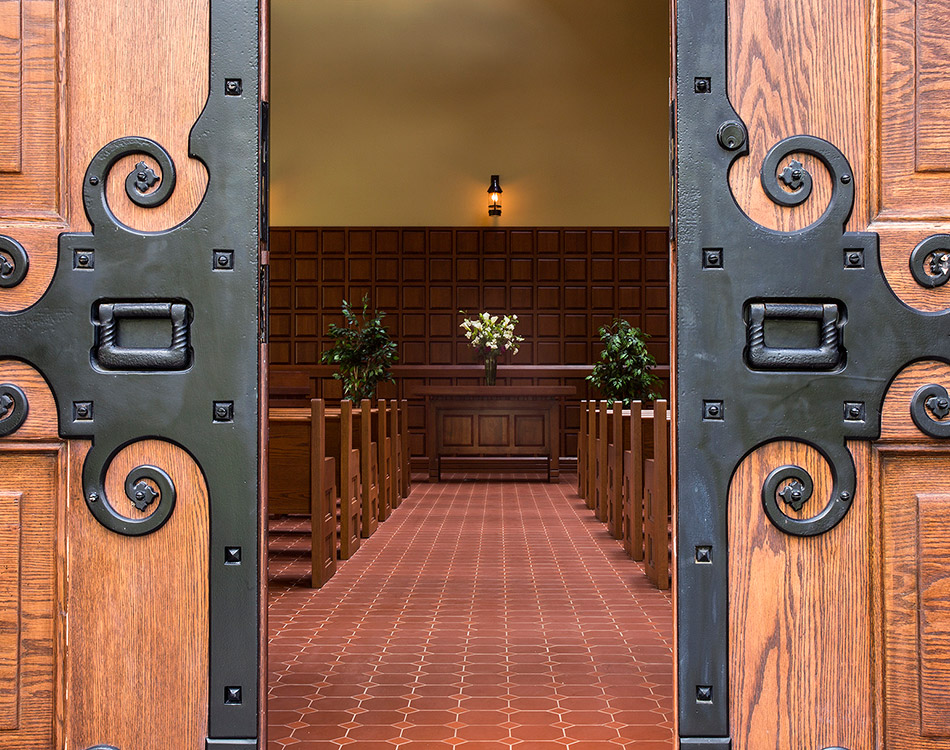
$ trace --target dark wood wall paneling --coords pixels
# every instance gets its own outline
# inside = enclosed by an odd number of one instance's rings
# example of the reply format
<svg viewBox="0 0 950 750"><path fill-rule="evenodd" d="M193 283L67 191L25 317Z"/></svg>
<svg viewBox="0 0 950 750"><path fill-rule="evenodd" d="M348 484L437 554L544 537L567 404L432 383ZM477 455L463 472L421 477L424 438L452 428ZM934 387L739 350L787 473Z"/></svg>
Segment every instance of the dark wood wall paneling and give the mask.
<svg viewBox="0 0 950 750"><path fill-rule="evenodd" d="M460 329L461 311L518 314L518 333L526 337L519 354L501 358L497 382L509 384L575 385L580 399L600 395L583 380L600 351L598 328L622 315L651 336L648 346L665 381L668 374L670 329L668 232L666 228L318 228L280 227L270 232L270 371L302 370L312 375L312 397L341 398L341 383L331 378L334 368L320 364L320 354L331 345L326 331L330 323L342 324L341 303L345 299L356 305L367 294L372 306L387 312L386 323L398 346L400 364L394 370L396 383L382 387L380 397L409 397L413 456L425 455L425 412L422 400L411 398L415 387L426 384L467 385L482 383L482 371ZM577 399L562 404L561 456L575 456L579 413Z"/></svg>

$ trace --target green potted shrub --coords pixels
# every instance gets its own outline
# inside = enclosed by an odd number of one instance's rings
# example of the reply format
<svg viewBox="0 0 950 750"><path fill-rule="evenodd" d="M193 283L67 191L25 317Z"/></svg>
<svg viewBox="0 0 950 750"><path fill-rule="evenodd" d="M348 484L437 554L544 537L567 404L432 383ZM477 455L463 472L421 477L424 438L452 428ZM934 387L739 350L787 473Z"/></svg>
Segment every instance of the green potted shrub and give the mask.
<svg viewBox="0 0 950 750"><path fill-rule="evenodd" d="M604 349L587 380L599 390L608 401L622 401L626 407L634 400L652 400L659 396L651 389L661 381L649 371L656 363L652 355L647 351L645 341L649 337L626 320L617 318L608 326L600 327L599 333Z"/></svg>
<svg viewBox="0 0 950 750"><path fill-rule="evenodd" d="M398 359L396 347L382 321L386 314L377 310L372 315L368 313L369 299L364 295L362 315L357 315L345 299L342 304L344 325L329 324L328 334L334 342L333 347L322 353L321 360L324 364L337 364L340 369L332 377L342 381L344 398L357 403L362 399L371 399L375 394L378 383L392 381L393 377L389 369Z"/></svg>

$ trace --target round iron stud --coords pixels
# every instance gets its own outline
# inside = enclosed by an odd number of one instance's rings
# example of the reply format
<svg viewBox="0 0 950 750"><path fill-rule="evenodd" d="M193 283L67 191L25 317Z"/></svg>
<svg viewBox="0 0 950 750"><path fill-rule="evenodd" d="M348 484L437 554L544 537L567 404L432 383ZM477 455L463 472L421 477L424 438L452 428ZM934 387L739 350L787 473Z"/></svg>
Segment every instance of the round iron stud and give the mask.
<svg viewBox="0 0 950 750"><path fill-rule="evenodd" d="M0 288L11 288L20 284L26 276L29 266L29 256L21 244L12 238L4 235L0 235Z"/></svg>
<svg viewBox="0 0 950 750"><path fill-rule="evenodd" d="M24 422L29 412L29 405L27 397L23 390L14 384L6 383L0 385L0 437L8 436L20 428Z"/></svg>
<svg viewBox="0 0 950 750"><path fill-rule="evenodd" d="M929 236L918 244L911 253L909 263L911 274L919 285L926 288L935 288L946 284L950 277L950 235L943 234Z"/></svg>

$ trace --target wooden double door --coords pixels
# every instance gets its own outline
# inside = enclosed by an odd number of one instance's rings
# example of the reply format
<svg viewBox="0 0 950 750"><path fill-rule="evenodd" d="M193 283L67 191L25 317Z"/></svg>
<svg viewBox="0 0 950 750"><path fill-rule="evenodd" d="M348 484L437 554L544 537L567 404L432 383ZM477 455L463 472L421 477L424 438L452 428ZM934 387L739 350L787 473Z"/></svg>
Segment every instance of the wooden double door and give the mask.
<svg viewBox="0 0 950 750"><path fill-rule="evenodd" d="M941 0L677 0L674 10L677 323L677 741L681 748L950 749L950 562L947 332L950 168L948 18ZM262 735L259 381L265 220L260 201L263 156L262 15L256 0L168 0L157 4L109 0L0 0L0 748L138 749L259 747Z"/></svg>

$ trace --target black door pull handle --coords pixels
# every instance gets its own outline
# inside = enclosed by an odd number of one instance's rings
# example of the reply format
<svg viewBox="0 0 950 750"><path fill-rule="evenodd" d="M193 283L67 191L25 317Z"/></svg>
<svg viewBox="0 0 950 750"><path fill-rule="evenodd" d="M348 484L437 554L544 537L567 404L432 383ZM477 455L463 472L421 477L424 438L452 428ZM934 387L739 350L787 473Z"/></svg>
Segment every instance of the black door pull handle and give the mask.
<svg viewBox="0 0 950 750"><path fill-rule="evenodd" d="M128 371L171 371L184 370L190 366L189 330L189 313L187 304L174 302L111 302L98 304L97 314L98 340L94 356L96 364L102 369ZM123 319L168 319L171 324L172 335L170 347L127 347L119 344L119 322Z"/></svg>
<svg viewBox="0 0 950 750"><path fill-rule="evenodd" d="M758 302L748 304L747 343L746 357L749 367L756 370L788 371L793 370L832 370L838 367L843 357L844 352L841 342L841 317L836 303ZM820 325L819 343L816 347L808 348L786 347L770 347L765 344L765 324L768 319L779 320L818 321Z"/></svg>

